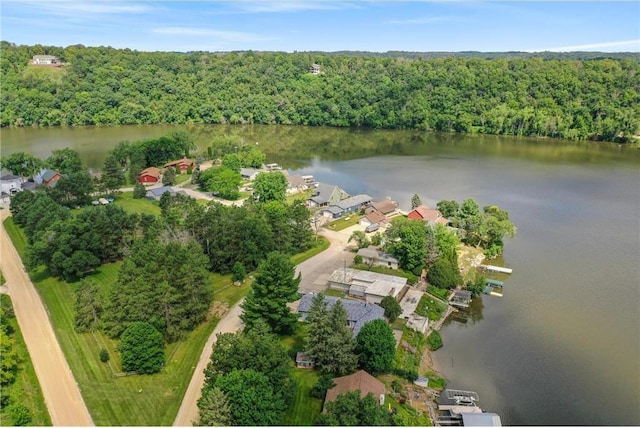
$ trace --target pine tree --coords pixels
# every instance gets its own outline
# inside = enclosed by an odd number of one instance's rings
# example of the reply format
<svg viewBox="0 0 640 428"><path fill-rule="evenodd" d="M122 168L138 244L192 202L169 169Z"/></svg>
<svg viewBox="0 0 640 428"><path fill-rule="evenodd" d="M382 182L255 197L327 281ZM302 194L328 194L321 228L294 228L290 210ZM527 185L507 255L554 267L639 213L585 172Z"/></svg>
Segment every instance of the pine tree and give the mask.
<svg viewBox="0 0 640 428"><path fill-rule="evenodd" d="M273 252L268 254L266 259L262 261L258 267L252 289L242 305L244 311L240 318L248 329L259 319L263 319L269 325L273 332L280 333L290 331L297 319L297 315L292 313L287 304L299 299L298 286L301 280L300 274L295 278L295 266L289 259L287 255L277 252Z"/></svg>
<svg viewBox="0 0 640 428"><path fill-rule="evenodd" d="M417 208L418 206L422 205L422 202L420 198L417 194L414 194L411 200L411 204L412 210Z"/></svg>

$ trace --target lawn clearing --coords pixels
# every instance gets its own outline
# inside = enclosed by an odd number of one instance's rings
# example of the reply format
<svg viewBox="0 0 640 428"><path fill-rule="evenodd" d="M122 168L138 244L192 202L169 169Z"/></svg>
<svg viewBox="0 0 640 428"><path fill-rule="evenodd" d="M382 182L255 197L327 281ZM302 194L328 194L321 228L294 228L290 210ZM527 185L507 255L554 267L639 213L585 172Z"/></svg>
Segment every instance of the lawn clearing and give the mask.
<svg viewBox="0 0 640 428"><path fill-rule="evenodd" d="M20 404L28 408L31 416L31 425L38 426L51 426L52 424L36 374L19 326L15 317L7 317L9 325L14 332L10 335L14 340L14 347L18 360L18 368L15 380L12 384L3 386L0 393L3 397L8 396L8 403L0 408L0 421L2 426L8 426L12 424L12 419L10 414L11 408L14 404ZM12 307L12 303L9 295L0 295L1 304L7 314Z"/></svg>
<svg viewBox="0 0 640 428"><path fill-rule="evenodd" d="M329 229L335 231L340 231L352 226L356 225L361 217L358 213L353 213L346 216L333 221L324 226Z"/></svg>
<svg viewBox="0 0 640 428"><path fill-rule="evenodd" d="M133 192L124 192L116 197L114 203L130 213L145 214L152 214L160 217L161 211L158 202L150 200L146 198L136 199L133 198Z"/></svg>
<svg viewBox="0 0 640 428"><path fill-rule="evenodd" d="M313 425L322 409L323 400L310 396L311 390L317 382L319 375L315 370L294 368L292 372L292 376L296 383L297 387L293 402L287 411L283 420L283 425L298 426L309 426Z"/></svg>
<svg viewBox="0 0 640 428"><path fill-rule="evenodd" d="M305 252L294 255L290 259L295 265L299 264L312 257L318 254L327 249L330 245L328 239L322 236L318 236L314 246Z"/></svg>

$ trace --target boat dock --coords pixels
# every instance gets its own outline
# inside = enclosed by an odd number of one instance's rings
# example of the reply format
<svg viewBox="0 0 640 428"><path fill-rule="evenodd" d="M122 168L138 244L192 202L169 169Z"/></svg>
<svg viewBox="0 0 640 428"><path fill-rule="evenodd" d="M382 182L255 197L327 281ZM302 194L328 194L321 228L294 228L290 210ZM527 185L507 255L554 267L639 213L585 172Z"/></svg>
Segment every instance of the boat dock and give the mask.
<svg viewBox="0 0 640 428"><path fill-rule="evenodd" d="M514 269L497 266L491 265L480 265L480 268L490 271L503 273L510 274L514 271L512 270Z"/></svg>
<svg viewBox="0 0 640 428"><path fill-rule="evenodd" d="M484 294L489 294L494 296L503 297L503 290L504 282L502 281L491 279L486 279L486 286L483 291Z"/></svg>

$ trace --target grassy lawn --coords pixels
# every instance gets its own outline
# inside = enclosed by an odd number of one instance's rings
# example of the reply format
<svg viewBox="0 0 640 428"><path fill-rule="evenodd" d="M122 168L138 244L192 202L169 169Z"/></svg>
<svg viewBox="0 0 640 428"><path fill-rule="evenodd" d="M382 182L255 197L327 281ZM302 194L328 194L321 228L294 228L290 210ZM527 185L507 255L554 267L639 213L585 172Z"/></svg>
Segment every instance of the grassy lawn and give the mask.
<svg viewBox="0 0 640 428"><path fill-rule="evenodd" d="M308 250L302 253L297 254L291 257L291 261L295 264L299 264L312 257L320 253L325 250L330 246L330 242L326 238L322 236L317 236L316 242L314 246Z"/></svg>
<svg viewBox="0 0 640 428"><path fill-rule="evenodd" d="M3 285L6 281L5 277L3 275L2 271L0 271L0 285Z"/></svg>
<svg viewBox="0 0 640 428"><path fill-rule="evenodd" d="M147 214L152 214L160 217L161 211L158 202L144 198L138 199L133 199L133 192L123 192L115 199L114 203L130 213Z"/></svg>
<svg viewBox="0 0 640 428"><path fill-rule="evenodd" d="M0 422L2 426L8 426L13 424L12 419L10 414L12 405L17 404L21 404L28 408L32 419L30 425L39 426L52 426L50 418L39 383L32 364L30 356L15 317L8 317L8 323L14 332L11 335L15 341L14 346L18 359L18 368L15 380L12 384L2 387L1 395L10 397L7 404L0 409ZM12 305L10 297L6 295L0 295L0 302L6 313L12 312Z"/></svg>
<svg viewBox="0 0 640 428"><path fill-rule="evenodd" d="M315 370L294 368L292 373L297 385L294 401L287 411L283 420L283 425L302 426L312 426L322 409L323 400L317 398L311 397L310 393L312 388L317 382L319 375Z"/></svg>
<svg viewBox="0 0 640 428"><path fill-rule="evenodd" d="M25 256L25 252L28 242L26 237L20 228L14 222L11 216L4 221L4 225L6 230L16 249L20 257L24 260Z"/></svg>
<svg viewBox="0 0 640 428"><path fill-rule="evenodd" d="M441 302L436 300L432 297L425 293L422 297L416 308L415 313L422 316L427 316L431 321L435 321L439 320L446 311L447 305Z"/></svg>
<svg viewBox="0 0 640 428"><path fill-rule="evenodd" d="M192 174L177 174L176 176L175 185L177 185L185 182L191 179L192 178Z"/></svg>
<svg viewBox="0 0 640 428"><path fill-rule="evenodd" d="M286 197L286 204L290 204L296 200L301 200L305 201L311 197L313 193L314 189L309 189L302 192L297 193L293 194L287 194Z"/></svg>
<svg viewBox="0 0 640 428"><path fill-rule="evenodd" d="M332 230L337 231L343 230L354 225L358 224L359 220L362 217L356 213L351 214L333 221L324 226Z"/></svg>
<svg viewBox="0 0 640 428"><path fill-rule="evenodd" d="M218 322L217 318L209 319L181 341L167 347L168 362L162 372L153 375L116 377L115 373L120 371L118 357L116 350L117 342L99 332L78 334L73 326L75 290L80 283L67 283L49 276L47 271L42 267L31 275L50 315L56 334L94 421L98 425L123 426L141 425L150 426L171 425L174 419L204 345ZM250 280L240 287L233 286L229 277L211 276L216 291L215 300L222 300L231 306L246 294L250 287ZM88 278L107 289L116 279L120 262L101 266ZM18 246L25 241L21 230L11 226L12 222L9 218L6 224ZM102 348L108 349L111 359L107 364L100 362L99 353Z"/></svg>
<svg viewBox="0 0 640 428"><path fill-rule="evenodd" d="M415 331L415 330L405 327L402 336L402 340L415 349L405 349L402 345L397 348L395 357L394 358L394 367L401 368L413 372L417 374L420 366L420 362L426 341L426 337L421 333Z"/></svg>
<svg viewBox="0 0 640 428"><path fill-rule="evenodd" d="M346 293L343 291L338 290L334 289L328 289L324 291L324 294L327 296L337 297L340 298L344 298L346 297Z"/></svg>
<svg viewBox="0 0 640 428"><path fill-rule="evenodd" d="M446 289L442 289L431 285L429 285L427 289L428 292L443 300L448 300L448 297L450 293L450 290Z"/></svg>

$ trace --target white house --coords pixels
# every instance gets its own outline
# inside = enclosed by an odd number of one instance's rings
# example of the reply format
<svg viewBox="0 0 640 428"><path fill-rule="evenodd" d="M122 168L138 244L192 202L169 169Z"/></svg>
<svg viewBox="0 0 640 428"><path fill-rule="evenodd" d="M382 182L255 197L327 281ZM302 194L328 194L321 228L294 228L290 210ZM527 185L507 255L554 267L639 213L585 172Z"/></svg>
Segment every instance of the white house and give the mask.
<svg viewBox="0 0 640 428"><path fill-rule="evenodd" d="M49 65L56 64L60 62L58 58L56 56L48 55L34 55L33 58L33 64L36 65Z"/></svg>
<svg viewBox="0 0 640 428"><path fill-rule="evenodd" d="M22 190L22 181L21 177L14 175L8 174L0 177L0 192L9 195L13 195Z"/></svg>
<svg viewBox="0 0 640 428"><path fill-rule="evenodd" d="M390 254L386 253L377 247L375 246L371 246L359 249L357 253L358 256L362 257L364 263L376 266L382 266L387 267L393 269L398 269L398 260Z"/></svg>
<svg viewBox="0 0 640 428"><path fill-rule="evenodd" d="M328 280L330 288L348 292L350 296L362 299L369 303L379 304L385 296L391 296L397 299L399 294L406 285L407 279L405 278L368 271L348 268L334 270Z"/></svg>

